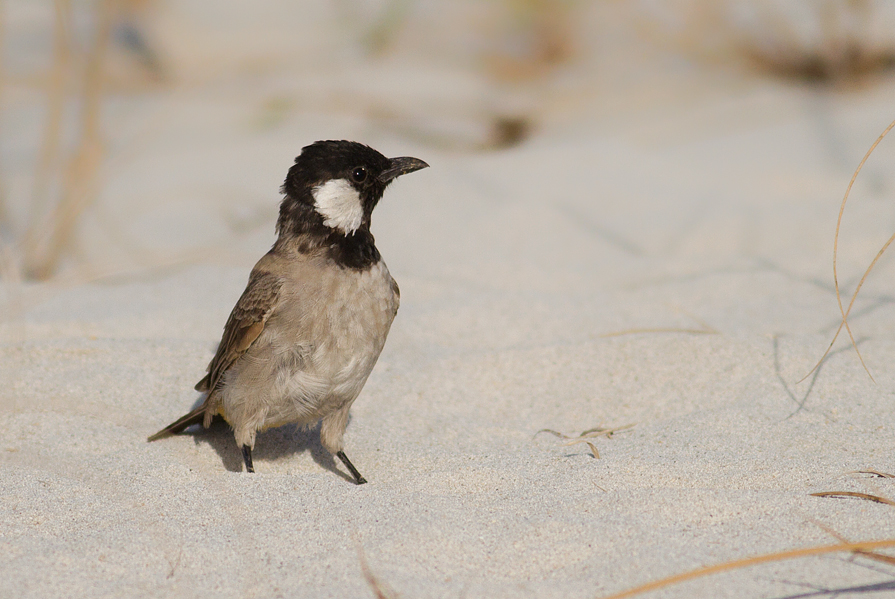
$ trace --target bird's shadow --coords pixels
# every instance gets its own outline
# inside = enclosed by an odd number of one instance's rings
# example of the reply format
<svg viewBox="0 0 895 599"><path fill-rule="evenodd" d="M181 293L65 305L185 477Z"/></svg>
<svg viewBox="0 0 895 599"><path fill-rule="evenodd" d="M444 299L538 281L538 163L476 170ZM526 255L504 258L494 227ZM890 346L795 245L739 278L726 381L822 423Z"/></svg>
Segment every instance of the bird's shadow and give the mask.
<svg viewBox="0 0 895 599"><path fill-rule="evenodd" d="M322 446L319 435L320 427L319 422L311 427L295 425L287 425L269 430L258 434L252 456L257 472L259 463L280 459L306 452L310 452L312 458L317 464L350 482L355 482L352 476L339 470L333 455ZM207 443L219 455L226 470L232 472L244 471L244 463L241 448L236 445L231 426L221 417L215 416L209 428L205 429L200 425L192 426L180 434L192 436L194 443Z"/></svg>

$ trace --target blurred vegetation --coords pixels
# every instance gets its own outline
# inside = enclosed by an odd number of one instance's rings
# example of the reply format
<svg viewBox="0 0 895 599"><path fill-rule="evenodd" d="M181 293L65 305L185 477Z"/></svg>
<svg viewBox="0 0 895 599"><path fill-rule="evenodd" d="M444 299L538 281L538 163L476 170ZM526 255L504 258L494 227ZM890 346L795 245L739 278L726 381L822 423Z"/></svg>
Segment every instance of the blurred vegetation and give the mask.
<svg viewBox="0 0 895 599"><path fill-rule="evenodd" d="M809 2L778 0L752 0L747 2L731 0L678 0L666 4L664 12L675 11L674 18L665 19L662 23L676 22L677 26L663 28L661 24L651 32L658 38L665 37L685 53L724 65L740 64L786 80L827 84L840 86L862 83L866 77L892 68L895 64L895 21L891 5L877 0L813 0Z"/></svg>
<svg viewBox="0 0 895 599"><path fill-rule="evenodd" d="M344 91L321 92L313 102L282 91L263 102L255 127L270 130L282 127L296 111L325 108L351 112L419 141L450 150L493 150L522 144L538 127L556 88L583 85L608 71L642 68L631 44L611 46L625 34L655 55L674 54L710 65L742 65L786 80L849 84L895 65L895 11L873 0L817 0L813 2L691 0L586 2L579 0L383 0L377 3L342 0L329 9L314 5L317 17L329 10L347 26L333 31L326 51L347 47L344 58L332 59L333 69L360 56L373 70L395 58L462 68L482 85L481 99L463 104L450 99L419 108L421 114L407 115L408 103L358 95L339 105ZM43 102L38 148L31 169L32 184L29 197L12 196L0 170L0 256L7 269L29 279L47 279L59 272L66 260L77 260L79 222L98 199L103 185L103 166L108 160L103 114L111 93L162 93L207 76L211 70L238 72L243 49L235 42L226 56L203 47L205 38L174 48L165 46L192 35L197 22L156 19L157 14L173 8L148 0L54 0L46 28L50 42L45 69L16 81L40 92ZM475 112L473 133L464 133L449 120L438 130L427 111ZM196 0L184 12L211 17L218 11L230 11L220 20L208 18L210 30L244 7L210 3L205 8ZM10 85L4 57L0 55L0 102ZM280 59L289 62L303 41L287 39ZM0 49L8 26L0 3ZM608 92L612 82L590 85ZM277 42L262 38L273 53ZM577 110L590 110L585 102L579 102Z"/></svg>

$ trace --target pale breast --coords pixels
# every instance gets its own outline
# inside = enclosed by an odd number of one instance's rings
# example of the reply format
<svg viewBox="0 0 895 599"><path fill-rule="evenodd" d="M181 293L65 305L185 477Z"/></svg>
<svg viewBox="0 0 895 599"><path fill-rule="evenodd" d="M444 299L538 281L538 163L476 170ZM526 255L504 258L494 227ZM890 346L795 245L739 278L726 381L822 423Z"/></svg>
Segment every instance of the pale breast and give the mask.
<svg viewBox="0 0 895 599"><path fill-rule="evenodd" d="M381 260L366 271L334 268L332 263L298 265L281 287L279 302L258 339L229 374L224 409L239 420L238 411L250 419L252 413L264 412L262 428L293 422L311 422L356 399L379 356L399 305L398 288Z"/></svg>
<svg viewBox="0 0 895 599"><path fill-rule="evenodd" d="M384 263L381 261L365 271L357 271L346 269L330 270L324 278L324 284L317 298L313 317L306 320L314 350L311 357L316 371L328 374L336 386L357 381L361 376L360 385L365 380L380 353L397 310L399 300L395 285Z"/></svg>

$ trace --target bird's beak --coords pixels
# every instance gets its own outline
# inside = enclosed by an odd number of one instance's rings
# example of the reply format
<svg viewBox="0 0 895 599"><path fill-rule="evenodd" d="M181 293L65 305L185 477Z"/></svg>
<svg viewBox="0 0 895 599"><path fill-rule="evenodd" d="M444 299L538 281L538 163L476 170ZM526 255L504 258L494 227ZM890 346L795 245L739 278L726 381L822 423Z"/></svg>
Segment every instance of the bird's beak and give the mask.
<svg viewBox="0 0 895 599"><path fill-rule="evenodd" d="M402 175L406 174L428 167L427 163L419 159L411 157L399 157L389 159L389 167L382 172L379 176L379 180L385 184Z"/></svg>

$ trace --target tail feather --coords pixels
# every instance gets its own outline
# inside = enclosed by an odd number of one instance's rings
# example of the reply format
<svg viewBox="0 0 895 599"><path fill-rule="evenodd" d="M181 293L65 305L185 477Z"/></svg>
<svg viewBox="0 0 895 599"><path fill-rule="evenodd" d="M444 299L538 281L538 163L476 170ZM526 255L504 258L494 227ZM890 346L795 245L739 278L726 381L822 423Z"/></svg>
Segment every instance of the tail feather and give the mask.
<svg viewBox="0 0 895 599"><path fill-rule="evenodd" d="M205 417L206 407L204 403L203 405L190 412L156 433L148 437L147 441L151 442L169 435L180 433L186 428L195 424L202 424Z"/></svg>

